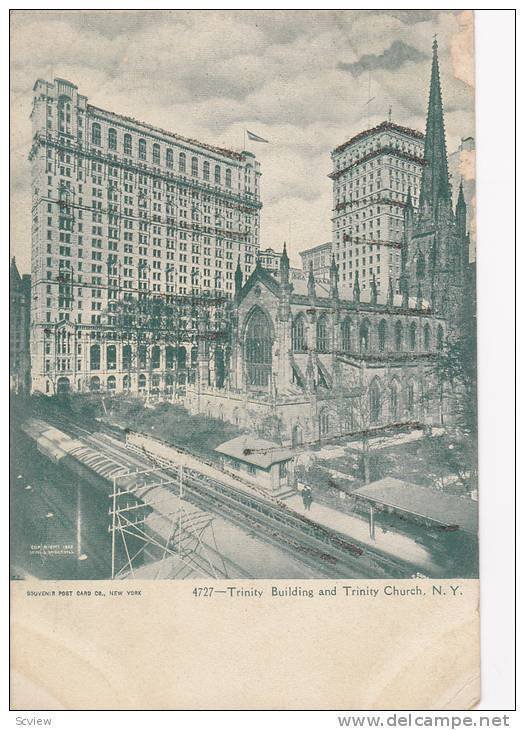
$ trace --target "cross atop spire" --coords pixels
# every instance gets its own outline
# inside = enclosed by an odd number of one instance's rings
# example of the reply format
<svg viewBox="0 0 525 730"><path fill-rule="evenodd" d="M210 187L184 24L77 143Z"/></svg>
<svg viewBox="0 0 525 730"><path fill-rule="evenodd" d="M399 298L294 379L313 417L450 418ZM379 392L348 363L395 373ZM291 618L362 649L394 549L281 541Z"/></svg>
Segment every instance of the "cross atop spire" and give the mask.
<svg viewBox="0 0 525 730"><path fill-rule="evenodd" d="M420 208L427 204L435 214L438 200L443 200L450 203L450 194L443 109L440 80L438 56L438 44L434 35L432 65L427 116L424 157L427 164L423 170L420 197Z"/></svg>

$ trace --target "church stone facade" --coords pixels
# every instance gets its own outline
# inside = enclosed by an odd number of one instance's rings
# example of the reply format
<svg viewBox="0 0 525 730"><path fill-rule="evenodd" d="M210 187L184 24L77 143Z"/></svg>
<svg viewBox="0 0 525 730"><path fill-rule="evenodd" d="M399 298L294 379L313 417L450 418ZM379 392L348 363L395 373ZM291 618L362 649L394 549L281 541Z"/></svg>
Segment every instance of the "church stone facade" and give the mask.
<svg viewBox="0 0 525 730"><path fill-rule="evenodd" d="M395 292L391 277L387 291L378 291L374 278L367 289L361 288L357 270L351 286L341 280L336 262L332 257L328 282L317 282L311 270L307 280L292 279L286 247L281 257L278 275L265 270L259 262L245 283L240 266L236 269L228 373L221 389L211 378L206 345L200 348L197 382L187 390L186 403L193 412L207 413L252 429L267 421L283 442L295 445L394 426L443 424L454 418L450 398L444 398L433 365L449 339L462 338L471 295L468 254L469 240L466 228L466 206L461 188L454 211L448 175L443 113L436 42L434 43L423 167L418 209L414 208L410 195L404 208L404 232L401 250L400 294Z"/></svg>

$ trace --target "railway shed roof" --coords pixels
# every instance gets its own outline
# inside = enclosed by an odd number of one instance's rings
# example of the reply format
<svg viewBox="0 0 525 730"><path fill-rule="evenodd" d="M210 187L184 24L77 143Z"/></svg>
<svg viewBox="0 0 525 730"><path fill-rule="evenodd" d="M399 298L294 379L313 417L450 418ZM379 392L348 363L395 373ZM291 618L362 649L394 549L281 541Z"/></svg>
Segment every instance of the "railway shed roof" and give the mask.
<svg viewBox="0 0 525 730"><path fill-rule="evenodd" d="M273 442L260 438L256 438L249 435L241 435L219 445L215 449L216 452L264 469L268 469L274 464L292 459L294 455L292 451Z"/></svg>
<svg viewBox="0 0 525 730"><path fill-rule="evenodd" d="M380 506L389 507L398 512L441 524L448 527L457 526L462 530L476 535L478 527L478 511L476 502L466 497L459 497L442 493L428 487L424 487L394 478L388 477L359 488L353 493L358 497Z"/></svg>

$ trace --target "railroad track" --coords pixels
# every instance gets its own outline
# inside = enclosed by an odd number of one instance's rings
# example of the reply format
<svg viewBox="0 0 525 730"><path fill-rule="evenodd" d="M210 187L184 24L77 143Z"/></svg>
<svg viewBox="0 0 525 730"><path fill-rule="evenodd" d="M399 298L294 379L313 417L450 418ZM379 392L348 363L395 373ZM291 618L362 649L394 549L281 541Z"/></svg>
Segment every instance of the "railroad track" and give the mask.
<svg viewBox="0 0 525 730"><path fill-rule="evenodd" d="M336 578L384 578L409 577L413 571L411 567L356 541L350 542L347 536L325 527L295 512L284 505L224 484L189 467L184 467L183 476L185 495L188 500L209 511L213 511L245 529L249 528L254 534L286 551L317 570L322 566L322 576ZM176 463L150 454L144 449L128 446L125 450L139 454L156 466L163 468L171 477L176 476L178 468Z"/></svg>
<svg viewBox="0 0 525 730"><path fill-rule="evenodd" d="M408 578L414 573L414 566L395 559L385 553L355 540L350 541L346 535L327 528L290 509L286 505L223 483L185 465L183 472L183 481L186 499L201 508L219 515L245 530L283 550L311 568L320 577L335 578ZM162 469L171 477L176 476L179 470L176 462L152 454L143 448L126 445L114 436L98 432L92 433L73 423L57 418L57 425L70 430L80 437L93 443L121 460L125 458L134 465L144 467L144 461Z"/></svg>

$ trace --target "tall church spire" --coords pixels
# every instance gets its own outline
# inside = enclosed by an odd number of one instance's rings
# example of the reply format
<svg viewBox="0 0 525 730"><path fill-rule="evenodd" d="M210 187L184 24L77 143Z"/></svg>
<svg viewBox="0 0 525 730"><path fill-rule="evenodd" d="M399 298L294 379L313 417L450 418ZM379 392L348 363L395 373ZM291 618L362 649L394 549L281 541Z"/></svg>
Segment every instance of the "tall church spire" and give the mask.
<svg viewBox="0 0 525 730"><path fill-rule="evenodd" d="M439 199L451 204L451 198L448 177L448 170L445 133L439 69L437 40L434 39L429 99L427 115L424 157L426 164L423 170L420 197L420 211L427 206L436 214L437 206Z"/></svg>

